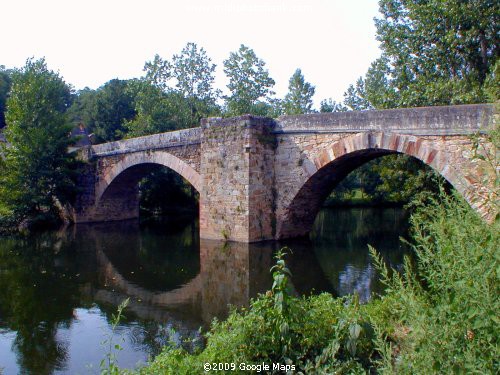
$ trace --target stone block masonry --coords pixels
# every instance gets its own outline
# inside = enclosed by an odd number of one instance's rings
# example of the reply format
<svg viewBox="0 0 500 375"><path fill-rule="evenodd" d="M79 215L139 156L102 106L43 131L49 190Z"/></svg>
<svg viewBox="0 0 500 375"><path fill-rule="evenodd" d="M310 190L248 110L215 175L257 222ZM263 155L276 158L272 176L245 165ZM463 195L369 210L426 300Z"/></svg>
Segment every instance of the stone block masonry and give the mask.
<svg viewBox="0 0 500 375"><path fill-rule="evenodd" d="M252 242L274 238L273 227L275 222L273 202L275 137L272 133L274 121L270 119L248 116L244 116L228 119L214 118L202 121L201 172L203 188L200 195L200 235L207 239L222 239L245 242Z"/></svg>

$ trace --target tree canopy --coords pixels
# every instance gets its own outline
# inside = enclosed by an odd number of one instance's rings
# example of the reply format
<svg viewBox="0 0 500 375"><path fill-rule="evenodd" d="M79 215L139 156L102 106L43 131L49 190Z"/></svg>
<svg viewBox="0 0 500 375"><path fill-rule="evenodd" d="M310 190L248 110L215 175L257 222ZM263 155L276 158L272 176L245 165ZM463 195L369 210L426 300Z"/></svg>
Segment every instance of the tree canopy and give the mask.
<svg viewBox="0 0 500 375"><path fill-rule="evenodd" d="M76 124L81 122L87 127L90 132L93 132L98 143L113 141L122 138L125 132L124 123L133 119L136 113L134 106L134 98L131 91L128 87L129 81L116 79L112 79L96 90L85 89L80 91L69 111L70 118Z"/></svg>
<svg viewBox="0 0 500 375"><path fill-rule="evenodd" d="M376 20L377 38L381 43L382 56L373 62L364 79L351 86L346 94L346 104L357 110L350 102L362 101L364 107L377 108L389 108L476 103L496 100L498 96L498 66L499 46L498 26L500 15L500 6L497 1L481 0L432 0L420 1L398 0L380 0L379 4L382 17Z"/></svg>
<svg viewBox="0 0 500 375"><path fill-rule="evenodd" d="M297 69L289 80L288 92L285 97L283 105L285 114L292 115L311 113L313 104L312 98L315 92L315 88L311 83L306 82L301 70L302 69Z"/></svg>
<svg viewBox="0 0 500 375"><path fill-rule="evenodd" d="M0 130L6 125L5 119L6 103L9 91L10 91L11 82L10 71L5 68L4 66L0 65Z"/></svg>
<svg viewBox="0 0 500 375"><path fill-rule="evenodd" d="M135 104L136 116L125 124L127 136L132 137L185 128L198 126L201 118L220 114L220 110L216 102L220 92L213 87L215 66L207 55L205 50L194 43L188 43L179 54L174 54L171 61L164 59L157 54L152 61L146 62L144 68L145 74L144 78L134 81L130 88L135 98Z"/></svg>
<svg viewBox="0 0 500 375"><path fill-rule="evenodd" d="M8 99L6 116L7 124L5 135L9 145L3 148L4 159L0 167L0 218L15 218L17 222L26 218L48 217L56 217L60 206L69 200L73 186L70 169L72 158L67 152L67 148L70 143L69 134L71 127L65 114L71 99L70 89L58 74L48 69L44 59L37 60L29 59L24 67L12 72L12 88Z"/></svg>
<svg viewBox="0 0 500 375"><path fill-rule="evenodd" d="M242 44L237 52L231 52L228 59L224 61L224 72L229 79L229 82L227 86L230 91L230 95L225 97L227 110L228 115L235 116L248 113L257 114L265 114L269 109L266 104L270 105L270 96L274 95L272 88L276 83L270 76L265 66L265 62L257 56L252 49Z"/></svg>

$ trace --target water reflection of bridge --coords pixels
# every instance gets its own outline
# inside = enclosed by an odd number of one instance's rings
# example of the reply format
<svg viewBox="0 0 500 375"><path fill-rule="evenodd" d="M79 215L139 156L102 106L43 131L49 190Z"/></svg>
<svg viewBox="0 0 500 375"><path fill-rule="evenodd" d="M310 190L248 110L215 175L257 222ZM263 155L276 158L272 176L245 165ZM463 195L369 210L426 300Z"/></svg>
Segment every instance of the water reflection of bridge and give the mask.
<svg viewBox="0 0 500 375"><path fill-rule="evenodd" d="M272 279L269 271L274 262L273 251L284 244L273 242L252 244L198 239L196 227L186 227L183 233L165 237L148 237L148 231L140 231L136 222L106 223L76 227L88 245L92 238L98 276L98 286L92 293L95 299L117 306L124 298L131 297L130 309L140 318L164 322L177 320L179 325L196 329L200 324L207 325L214 317L223 318L227 314L228 305L247 306L250 299L270 288ZM358 228L351 237L352 224L365 228L356 215L349 220L339 218L327 220L346 222L347 227L330 232L323 228L324 215L319 218L317 238L314 246L309 239L295 240L289 244L293 249L293 254L287 258L288 267L292 270L294 288L298 294L308 294L312 291L328 291L336 295L342 295L356 291L365 301L375 287L377 276L370 264L366 243L371 243L380 249L384 243L395 251L386 254L388 262L395 267L401 261L398 249L398 234L390 235L394 223L403 220L392 213L393 217L373 217L367 214L365 219L393 223L387 227L378 226L380 236L370 232L360 233ZM139 278L138 263L149 269ZM154 271L167 275L158 278ZM182 268L187 272L178 274Z"/></svg>
<svg viewBox="0 0 500 375"><path fill-rule="evenodd" d="M250 264L249 248L248 244L236 243L229 246L218 241L202 240L200 246L200 272L191 280L175 289L164 291L151 291L126 279L113 264L100 246L95 247L99 269L100 278L108 288L104 288L95 292L95 298L101 301L118 305L125 297L132 297L130 309L143 319L164 320L167 316L173 318L171 312L182 311L183 320L193 315L207 324L215 317L225 317L229 305L238 306L247 306L250 298L265 290L267 285L256 285L255 279L251 281ZM270 262L264 266L264 272L269 272Z"/></svg>
<svg viewBox="0 0 500 375"><path fill-rule="evenodd" d="M86 225L79 225L76 229L76 237L85 238L85 243L92 243L98 274L98 285L90 292L97 301L117 306L123 299L130 297L130 303L127 309L133 311L139 318L158 321L176 322L175 325L191 329L202 322L206 325L215 317L222 318L227 314L228 306L248 306L249 299L269 288L271 277L268 271L272 265L272 249L252 249L248 243L227 243L210 240L198 240L197 231L186 228L183 236L176 235L175 238L183 237L182 244L165 243L163 251L169 251L169 246L185 246L184 251L189 252L188 257L199 257L199 268L188 270L187 275L180 285L170 286L157 285L155 286L141 285L141 281L133 278L119 255L120 251L138 254L150 250L145 248L154 246L141 236L136 222L123 222ZM166 266L166 272L175 272L177 268L189 267L186 263Z"/></svg>

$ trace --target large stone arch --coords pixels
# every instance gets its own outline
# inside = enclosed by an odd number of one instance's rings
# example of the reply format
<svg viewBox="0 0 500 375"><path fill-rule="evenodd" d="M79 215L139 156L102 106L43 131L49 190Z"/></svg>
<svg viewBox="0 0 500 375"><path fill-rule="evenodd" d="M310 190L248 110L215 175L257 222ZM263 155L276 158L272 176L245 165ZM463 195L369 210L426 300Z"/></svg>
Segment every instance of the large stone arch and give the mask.
<svg viewBox="0 0 500 375"><path fill-rule="evenodd" d="M173 170L188 181L199 193L201 190L201 178L199 173L192 167L184 161L173 155L165 151L148 151L144 152L139 152L125 155L121 160L114 164L101 176L97 184L95 193L96 195L96 204L98 204L106 191L117 177L127 170L131 168L143 165L159 165L167 167Z"/></svg>
<svg viewBox="0 0 500 375"><path fill-rule="evenodd" d="M321 206L333 187L337 184L352 171L368 161L381 156L398 153L412 156L433 168L438 173L442 176L458 191L481 216L488 218L488 213L484 188L479 180L480 173L475 162L471 160L470 141L467 137L453 141L445 140L444 136L432 137L380 132L367 132L354 134L324 145L322 150L317 151L304 161L305 178L297 184L295 190L289 193L289 197L285 201L290 202L282 207L277 219L277 238L285 238L303 235L308 233Z"/></svg>

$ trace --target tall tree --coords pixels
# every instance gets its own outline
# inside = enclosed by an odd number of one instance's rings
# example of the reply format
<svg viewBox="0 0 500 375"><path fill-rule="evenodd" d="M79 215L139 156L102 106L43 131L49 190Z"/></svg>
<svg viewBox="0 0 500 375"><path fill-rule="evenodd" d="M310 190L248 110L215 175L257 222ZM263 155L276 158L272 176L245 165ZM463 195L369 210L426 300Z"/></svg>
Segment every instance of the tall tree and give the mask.
<svg viewBox="0 0 500 375"><path fill-rule="evenodd" d="M217 114L219 111L216 102L220 94L220 90L215 90L213 86L215 78L214 74L216 66L207 55L204 49L199 47L194 43L187 43L179 55L174 55L172 59L172 76L177 81L176 86L177 90L186 100L190 110L191 122L192 126L197 126L201 118Z"/></svg>
<svg viewBox="0 0 500 375"><path fill-rule="evenodd" d="M284 102L284 110L285 114L292 115L311 113L313 103L312 98L315 92L315 87L311 84L305 81L305 79L300 69L297 69L289 80L288 92L285 97Z"/></svg>
<svg viewBox="0 0 500 375"><path fill-rule="evenodd" d="M323 113L340 112L344 112L348 110L341 102L337 102L331 98L327 98L329 99L325 99L320 102L320 112Z"/></svg>
<svg viewBox="0 0 500 375"><path fill-rule="evenodd" d="M116 140L121 138L125 130L123 126L124 122L133 119L136 113L134 106L134 98L128 88L128 81L113 79L97 90L96 103L94 111L93 128L97 141L107 142Z"/></svg>
<svg viewBox="0 0 500 375"><path fill-rule="evenodd" d="M352 110L362 110L373 109L372 105L366 97L365 81L361 77L357 80L355 85L350 85L347 90L344 94L344 104Z"/></svg>
<svg viewBox="0 0 500 375"><path fill-rule="evenodd" d="M492 0L431 0L421 1L399 0L380 0L379 4L382 17L376 20L377 38L381 43L382 57L373 63L364 80L364 91L359 96L376 108L404 107L474 103L497 99L488 95L492 88L498 87L498 76L494 72L499 56L499 41L498 26L500 18L500 3Z"/></svg>
<svg viewBox="0 0 500 375"><path fill-rule="evenodd" d="M6 69L3 65L0 65L0 129L6 126L5 117L6 104L8 93L9 93L11 84L10 71Z"/></svg>
<svg viewBox="0 0 500 375"><path fill-rule="evenodd" d="M147 61L144 66L143 70L145 71L145 80L154 86L160 89L165 92L170 90L169 82L172 77L172 64L167 60L165 60L160 56L157 53L152 61Z"/></svg>
<svg viewBox="0 0 500 375"><path fill-rule="evenodd" d="M165 92L159 87L146 80L140 79L130 84L130 88L135 99L135 106L136 116L129 121L126 121L124 125L127 137L135 137L175 130L190 127L191 123L191 118L189 108L183 97L177 92L173 91Z"/></svg>
<svg viewBox="0 0 500 375"><path fill-rule="evenodd" d="M233 116L249 113L261 115L264 109L266 112L273 107L269 104L269 97L275 93L271 90L275 83L265 68L265 62L256 56L255 52L248 47L242 44L237 52L231 52L228 59L224 61L224 71L229 80L229 82L227 86L231 93L229 96L225 97L226 101L227 113ZM263 107L261 103L265 104Z"/></svg>
<svg viewBox="0 0 500 375"><path fill-rule="evenodd" d="M12 73L12 87L7 103L6 117L8 126L4 132L9 145L1 151L5 157L0 175L0 217L8 217L18 221L28 218L57 217L59 204L67 202L70 197L73 185L69 169L72 158L67 152L67 148L70 143L69 134L71 127L67 119L66 111L70 103L70 89L58 74L48 69L44 59L37 60L29 59L23 68Z"/></svg>
<svg viewBox="0 0 500 375"><path fill-rule="evenodd" d="M205 101L214 102L218 97L219 93L213 86L215 78L214 73L215 73L216 65L212 63L206 52L203 48L199 48L195 43L187 43L179 55L174 55L172 59L172 76L177 81L176 86L177 90L186 98L196 98Z"/></svg>
<svg viewBox="0 0 500 375"><path fill-rule="evenodd" d="M131 135L143 135L155 132L198 126L201 118L220 114L220 110L216 102L219 92L213 88L215 66L207 55L205 50L194 43L188 43L179 54L175 54L170 61L164 59L157 54L152 61L146 62L144 68L145 76L142 82L136 82L134 89L136 93L136 105L137 117L133 120L128 122L127 127L132 131Z"/></svg>

